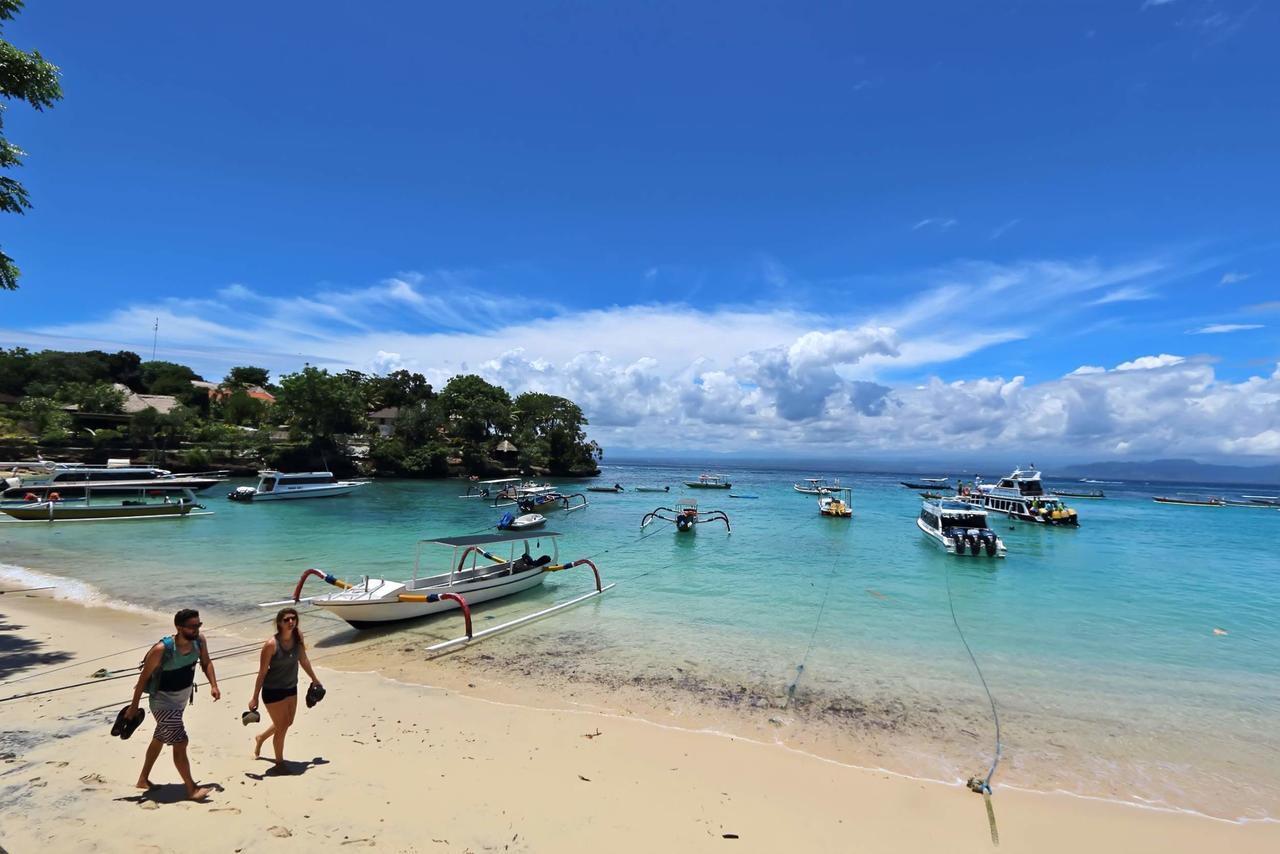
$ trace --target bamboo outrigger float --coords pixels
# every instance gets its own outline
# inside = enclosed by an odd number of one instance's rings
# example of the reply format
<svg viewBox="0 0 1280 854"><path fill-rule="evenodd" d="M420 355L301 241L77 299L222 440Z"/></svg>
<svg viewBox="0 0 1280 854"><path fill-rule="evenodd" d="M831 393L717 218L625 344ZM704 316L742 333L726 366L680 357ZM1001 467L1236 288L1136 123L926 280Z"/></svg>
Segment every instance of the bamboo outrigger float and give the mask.
<svg viewBox="0 0 1280 854"><path fill-rule="evenodd" d="M314 568L302 572L291 599L261 604L265 607L304 602L329 611L359 630L426 616L461 608L466 624L466 635L446 643L446 647L507 629L601 594L615 585L602 585L596 564L585 558L561 563L558 554L557 532L499 532L491 534L422 540L418 542L413 577L402 582L365 576L359 581L348 582ZM591 567L595 580L595 590L567 602L478 633L471 631L471 606L541 586L548 574L584 565ZM440 546L452 549L448 572L421 576L423 546ZM335 592L308 598L301 597L303 585L312 575L339 589ZM543 540L550 541L552 553L534 556L530 548L541 546ZM505 558L494 553L490 547L508 546ZM431 651L444 647L438 644Z"/></svg>

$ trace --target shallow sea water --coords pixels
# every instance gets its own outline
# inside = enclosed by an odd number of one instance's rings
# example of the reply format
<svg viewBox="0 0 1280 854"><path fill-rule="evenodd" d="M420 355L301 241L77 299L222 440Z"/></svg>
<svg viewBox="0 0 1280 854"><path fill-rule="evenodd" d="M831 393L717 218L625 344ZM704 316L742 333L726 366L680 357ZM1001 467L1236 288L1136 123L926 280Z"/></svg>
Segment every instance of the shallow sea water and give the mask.
<svg viewBox="0 0 1280 854"><path fill-rule="evenodd" d="M1010 551L1006 560L947 556L915 528L920 501L893 476L827 471L855 489L853 520L822 519L814 498L791 489L807 472L729 468L734 494L684 489L696 469L608 465L595 484L671 485L671 493L590 494L587 510L547 513L564 558L594 555L605 581L619 584L604 597L476 646L455 658L469 666L556 685L593 686L603 697L621 690L706 708L710 714L776 725L776 739L827 756L948 781L984 773L993 755L991 710L952 620L951 605L995 697L1002 724L1003 757L994 782L1194 810L1230 819L1280 817L1280 548L1280 511L1260 509L1170 507L1152 503L1152 494L1259 492L1141 484L1105 485L1106 501L1073 500L1083 522L1079 530L1051 529L990 517ZM257 602L287 598L300 573L311 565L351 580L362 575L408 577L417 539L486 531L506 510L459 498L465 482L380 481L347 498L242 505L224 499L234 481L201 497L216 515L179 521L42 525L0 524L0 577L22 578L18 566L91 584L77 593L168 611L191 604L226 617L248 616ZM557 573L536 590L476 609L477 628L569 598L592 587L588 569ZM663 522L640 531L643 514L684 495L730 515L733 533L710 523L685 536ZM441 639L462 633L456 613L413 626ZM560 481L565 492L588 484Z"/></svg>

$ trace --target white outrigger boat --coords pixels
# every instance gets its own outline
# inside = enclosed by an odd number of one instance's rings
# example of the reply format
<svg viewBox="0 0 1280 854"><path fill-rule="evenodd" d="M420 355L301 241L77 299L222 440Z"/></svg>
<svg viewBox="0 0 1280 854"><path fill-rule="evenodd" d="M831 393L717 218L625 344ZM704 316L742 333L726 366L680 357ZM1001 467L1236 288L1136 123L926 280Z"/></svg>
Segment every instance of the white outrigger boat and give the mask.
<svg viewBox="0 0 1280 854"><path fill-rule="evenodd" d="M461 608L467 625L467 636L429 648L434 650L516 625L605 592L615 585L601 586L598 568L587 558L561 563L559 557L556 532L524 533L504 532L418 541L413 576L403 581L367 577L349 583L312 567L302 573L289 601L262 603L263 607L305 602L328 611L360 630ZM518 593L543 584L548 574L583 565L591 567L595 577L595 590L567 602L478 633L471 631L470 607L476 604ZM449 550L448 571L422 576L423 546L439 546ZM340 589L336 592L302 599L303 584L313 575ZM550 541L553 553L534 556L531 550L545 541ZM487 548L506 545L506 557L498 556Z"/></svg>
<svg viewBox="0 0 1280 854"><path fill-rule="evenodd" d="M698 481L688 481L684 482L686 487L701 489L730 489L732 485L728 480L726 476L721 474L704 473L699 476Z"/></svg>
<svg viewBox="0 0 1280 854"><path fill-rule="evenodd" d="M357 488L368 485L369 481L340 481L330 472L312 472L286 473L274 470L259 471L259 481L256 487L239 487L228 494L228 498L238 501L261 501L329 497L349 494Z"/></svg>
<svg viewBox="0 0 1280 854"><path fill-rule="evenodd" d="M523 496L516 502L520 511L525 514L535 514L539 511L548 511L562 508L567 511L571 511L585 508L588 504L586 497L583 493L564 494L554 491ZM573 503L576 498L579 503Z"/></svg>
<svg viewBox="0 0 1280 854"><path fill-rule="evenodd" d="M156 493L144 487L138 488L131 498L94 499L91 487L86 484L83 489L83 497L78 499L51 498L17 505L0 506L0 512L20 522L111 521L150 519L175 519L190 516L213 515L196 502L193 490L188 488L177 492ZM120 487L115 486L112 495L118 495Z"/></svg>
<svg viewBox="0 0 1280 854"><path fill-rule="evenodd" d="M641 531L657 519L673 523L677 533L695 533L697 525L709 522L721 521L725 524L727 533L732 533L729 519L726 513L720 510L699 510L696 499L679 499L675 508L659 507L643 516L640 527Z"/></svg>
<svg viewBox="0 0 1280 854"><path fill-rule="evenodd" d="M853 514L851 500L851 488L829 488L825 493L820 495L818 499L819 512L822 516L840 518L851 518Z"/></svg>
<svg viewBox="0 0 1280 854"><path fill-rule="evenodd" d="M987 523L987 512L957 500L925 500L916 522L918 527L932 540L952 554L964 555L968 546L968 554L976 556L983 552L990 557L1006 557L1006 548L1003 542Z"/></svg>
<svg viewBox="0 0 1280 854"><path fill-rule="evenodd" d="M793 490L804 494L823 495L841 489L839 479L835 479L832 484L828 485L824 478L807 478L800 482L793 483Z"/></svg>

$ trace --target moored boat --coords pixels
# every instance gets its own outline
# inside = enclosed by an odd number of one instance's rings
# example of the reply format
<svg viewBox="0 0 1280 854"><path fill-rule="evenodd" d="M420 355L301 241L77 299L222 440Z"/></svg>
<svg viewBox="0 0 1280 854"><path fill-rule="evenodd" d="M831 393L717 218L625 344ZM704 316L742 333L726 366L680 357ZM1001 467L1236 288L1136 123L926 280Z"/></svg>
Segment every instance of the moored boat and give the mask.
<svg viewBox="0 0 1280 854"><path fill-rule="evenodd" d="M640 526L642 530L654 521L661 520L673 523L677 533L696 533L697 525L717 521L724 522L727 533L732 533L729 519L726 513L720 510L699 510L695 499L680 499L676 504L675 508L659 507L643 516Z"/></svg>
<svg viewBox="0 0 1280 854"><path fill-rule="evenodd" d="M718 474L705 473L700 475L697 481L688 481L684 482L687 487L702 489L730 489L732 485L724 475Z"/></svg>
<svg viewBox="0 0 1280 854"><path fill-rule="evenodd" d="M962 485L955 499L985 510L996 512L1024 521L1051 525L1076 527L1079 523L1076 511L1068 506L1059 498L1045 495L1042 485L1040 472L1030 466L1024 469L1019 468L996 484L982 484L979 480L971 487Z"/></svg>
<svg viewBox="0 0 1280 854"><path fill-rule="evenodd" d="M793 489L798 492L805 494L822 495L840 488L839 479L835 479L831 484L827 484L824 478L816 478L807 478L802 481L793 484Z"/></svg>
<svg viewBox="0 0 1280 854"><path fill-rule="evenodd" d="M307 569L298 581L291 602L307 601L361 629L462 608L470 624L470 606L518 593L542 584L550 573L589 564L596 576L596 595L609 588L600 586L598 571L589 559L560 563L557 532L541 531L535 534L512 532L418 540L412 578L401 581L367 577L355 582L347 582L316 569ZM314 575L340 590L304 600L300 597L304 582ZM424 575L424 547L438 547L430 550L441 556L449 555L446 571ZM545 542L551 543L552 553L535 556L531 550ZM505 551L505 557L493 552Z"/></svg>
<svg viewBox="0 0 1280 854"><path fill-rule="evenodd" d="M545 524L546 518L542 514L534 513L527 513L518 516L508 511L502 518L496 527L500 530L520 530L536 528Z"/></svg>
<svg viewBox="0 0 1280 854"><path fill-rule="evenodd" d="M586 487L586 491L600 493L619 493L624 492L624 488L619 484L616 483L612 486L590 486Z"/></svg>
<svg viewBox="0 0 1280 854"><path fill-rule="evenodd" d="M330 472L309 472L287 473L274 470L259 471L259 481L256 487L239 487L227 495L231 500L259 502L263 501L329 497L346 495L360 487L368 485L369 481L340 481Z"/></svg>
<svg viewBox="0 0 1280 854"><path fill-rule="evenodd" d="M1004 557L1007 551L1003 542L988 525L987 513L964 502L954 500L925 500L916 522L918 527L933 541L950 553L959 555L968 554L975 556L984 553L989 557Z"/></svg>
<svg viewBox="0 0 1280 854"><path fill-rule="evenodd" d="M827 517L844 518L851 518L853 514L851 503L851 488L836 488L830 490L825 494L819 496L818 503L820 515Z"/></svg>
<svg viewBox="0 0 1280 854"><path fill-rule="evenodd" d="M83 499L39 501L20 505L0 507L0 511L21 522L109 521L148 519L182 518L205 508L195 502L193 492L188 489L175 500L169 492L157 497L148 495L145 490L138 490L135 498L103 501L99 496L96 500L90 489ZM213 515L201 512L194 515Z"/></svg>
<svg viewBox="0 0 1280 854"><path fill-rule="evenodd" d="M1067 497L1083 499L1105 499L1105 494L1102 490L1098 490L1089 492L1077 492L1058 490L1050 490L1050 494L1057 497Z"/></svg>
<svg viewBox="0 0 1280 854"><path fill-rule="evenodd" d="M947 487L950 481L949 478L922 478L917 479L921 482L900 481L900 484L907 488L919 490L934 490Z"/></svg>
<svg viewBox="0 0 1280 854"><path fill-rule="evenodd" d="M1169 496L1157 496L1152 499L1157 503L1171 505L1206 507L1222 507L1228 505L1224 499L1216 497L1196 498Z"/></svg>

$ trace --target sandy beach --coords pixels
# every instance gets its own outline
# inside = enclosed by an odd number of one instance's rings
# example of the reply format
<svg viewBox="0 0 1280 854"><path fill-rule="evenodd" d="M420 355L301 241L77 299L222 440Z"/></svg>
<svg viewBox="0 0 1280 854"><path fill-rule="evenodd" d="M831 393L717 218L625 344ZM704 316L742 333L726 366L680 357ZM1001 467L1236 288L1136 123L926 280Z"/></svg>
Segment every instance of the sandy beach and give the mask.
<svg viewBox="0 0 1280 854"><path fill-rule="evenodd" d="M291 774L275 775L270 762L252 758L251 734L238 720L251 688L252 655L231 656L216 663L224 698L214 703L203 685L186 717L196 780L216 790L206 803L187 803L167 752L156 765L156 789L144 794L133 787L151 728L149 720L128 743L108 736L109 723L131 692L132 677L3 702L0 732L0 847L15 854L39 849L103 851L256 851L297 850L300 843L400 851L783 850L990 851L994 845L983 799L961 787L916 780L834 762L763 740L674 727L643 714L604 713L512 685L466 683L457 668L416 667L394 678L349 669L367 663L357 650L313 651L330 694L311 711L302 706L287 745ZM1046 852L1113 851L1271 851L1280 846L1280 826L1273 823L1234 823L1069 796L1032 793L997 785L992 801L1001 850ZM0 699L84 681L98 668L125 672L169 626L157 616L55 600L42 593L0 596ZM209 631L212 652L232 650L254 636L252 628L242 636Z"/></svg>

